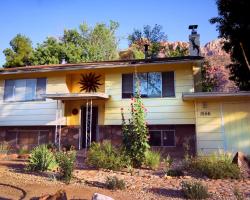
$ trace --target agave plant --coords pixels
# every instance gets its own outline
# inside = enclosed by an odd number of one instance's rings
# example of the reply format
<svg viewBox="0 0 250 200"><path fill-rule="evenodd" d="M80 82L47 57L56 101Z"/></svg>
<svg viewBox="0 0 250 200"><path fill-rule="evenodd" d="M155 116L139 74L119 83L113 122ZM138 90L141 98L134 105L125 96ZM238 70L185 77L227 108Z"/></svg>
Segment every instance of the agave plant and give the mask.
<svg viewBox="0 0 250 200"><path fill-rule="evenodd" d="M79 82L78 82L81 86L80 92L84 91L89 92L96 92L100 85L103 85L100 82L101 75L97 75L94 73L90 72L89 74L81 74L81 78Z"/></svg>

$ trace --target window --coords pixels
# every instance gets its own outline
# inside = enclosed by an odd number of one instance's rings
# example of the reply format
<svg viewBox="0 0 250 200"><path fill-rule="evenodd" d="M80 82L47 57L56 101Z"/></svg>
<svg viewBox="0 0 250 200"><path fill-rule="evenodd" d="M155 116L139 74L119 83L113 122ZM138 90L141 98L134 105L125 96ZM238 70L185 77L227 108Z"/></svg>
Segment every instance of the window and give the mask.
<svg viewBox="0 0 250 200"><path fill-rule="evenodd" d="M40 100L44 100L44 98L42 95L46 93L46 78L39 78L37 79L19 79L5 80L4 96L4 100L7 101L25 101Z"/></svg>
<svg viewBox="0 0 250 200"><path fill-rule="evenodd" d="M7 141L11 146L20 145L31 145L48 144L49 142L49 137L50 131L48 130L9 130L6 132L5 141Z"/></svg>
<svg viewBox="0 0 250 200"><path fill-rule="evenodd" d="M152 146L162 146L171 147L175 146L175 131L173 130L150 130L149 133L150 136L149 143Z"/></svg>
<svg viewBox="0 0 250 200"><path fill-rule="evenodd" d="M174 80L174 72L150 72L146 73L138 73L137 75L140 85L140 90L141 96L145 98L160 97L174 97L175 95ZM136 79L135 75L131 73L132 74L123 74L122 77L122 98L131 98L133 95L135 91L136 87Z"/></svg>

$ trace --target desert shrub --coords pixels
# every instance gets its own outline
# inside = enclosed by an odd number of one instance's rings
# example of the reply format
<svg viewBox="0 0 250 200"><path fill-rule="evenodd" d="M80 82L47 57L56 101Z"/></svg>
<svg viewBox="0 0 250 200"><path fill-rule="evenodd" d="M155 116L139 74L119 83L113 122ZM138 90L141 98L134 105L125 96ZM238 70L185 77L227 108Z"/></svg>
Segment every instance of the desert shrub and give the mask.
<svg viewBox="0 0 250 200"><path fill-rule="evenodd" d="M131 161L133 167L141 167L142 165L145 161L145 154L149 149L150 147L148 143L148 130L146 122L146 110L143 103L140 93L139 79L138 78L136 74L136 88L134 97L132 99L130 111L131 116L130 119L126 120L124 114L123 110L121 110L122 120L122 129L123 143L123 147L126 153L129 157Z"/></svg>
<svg viewBox="0 0 250 200"><path fill-rule="evenodd" d="M53 153L48 149L46 145L43 144L36 147L31 151L31 154L28 163L27 169L33 171L46 171L50 169L54 164L55 166L55 158Z"/></svg>
<svg viewBox="0 0 250 200"><path fill-rule="evenodd" d="M31 152L27 149L20 148L18 151L19 156L20 155L29 154Z"/></svg>
<svg viewBox="0 0 250 200"><path fill-rule="evenodd" d="M121 190L125 189L126 185L124 181L125 180L119 179L115 176L109 176L106 178L106 182L105 183L108 189L117 190L117 189Z"/></svg>
<svg viewBox="0 0 250 200"><path fill-rule="evenodd" d="M0 142L0 153L2 153L7 154L11 149L8 143L9 142L4 141L2 142Z"/></svg>
<svg viewBox="0 0 250 200"><path fill-rule="evenodd" d="M190 162L190 165L191 169L195 170L210 178L215 179L231 178L235 179L239 179L241 174L240 171L239 167L235 164L232 163L232 159L230 155L225 153L221 153L217 154L212 154L208 156L204 156L192 159Z"/></svg>
<svg viewBox="0 0 250 200"><path fill-rule="evenodd" d="M71 179L72 179L74 166L76 158L76 153L75 151L61 152L61 151L56 153L56 160L58 164L62 179L67 183L69 183Z"/></svg>
<svg viewBox="0 0 250 200"><path fill-rule="evenodd" d="M209 197L209 195L207 187L205 186L200 182L182 182L181 185L182 191L185 197L189 199L194 199L196 200L205 199Z"/></svg>
<svg viewBox="0 0 250 200"><path fill-rule="evenodd" d="M92 143L87 156L87 162L86 162L89 166L97 168L101 168L114 170L118 170L123 168L130 164L129 158L119 149L112 146L112 145L109 141L105 141L101 144L102 143Z"/></svg>
<svg viewBox="0 0 250 200"><path fill-rule="evenodd" d="M169 156L171 155L167 155L167 157L163 159L163 160L165 167L165 171L168 171L171 167L173 163L173 159Z"/></svg>
<svg viewBox="0 0 250 200"><path fill-rule="evenodd" d="M167 175L169 176L176 177L183 176L184 174L182 170L180 169L170 169L167 171Z"/></svg>
<svg viewBox="0 0 250 200"><path fill-rule="evenodd" d="M244 195L238 188L234 188L233 192L236 199L239 200L244 200L245 199Z"/></svg>
<svg viewBox="0 0 250 200"><path fill-rule="evenodd" d="M148 150L145 154L145 162L144 162L146 166L152 169L155 169L159 167L160 161L161 156L159 152L152 151Z"/></svg>

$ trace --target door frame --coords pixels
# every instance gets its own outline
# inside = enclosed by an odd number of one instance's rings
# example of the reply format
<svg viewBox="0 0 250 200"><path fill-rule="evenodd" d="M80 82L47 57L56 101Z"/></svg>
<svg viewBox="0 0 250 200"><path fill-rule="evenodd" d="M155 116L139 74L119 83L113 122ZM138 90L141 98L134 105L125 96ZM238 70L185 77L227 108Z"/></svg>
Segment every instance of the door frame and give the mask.
<svg viewBox="0 0 250 200"><path fill-rule="evenodd" d="M99 133L98 127L99 119L98 121L99 115L99 109L97 105L94 105L92 108L92 133L91 142L95 142L98 141L98 131ZM81 112L80 121L80 133L81 131L80 145L81 149L83 149L85 148L85 144L86 130L85 132L86 124L86 105L82 105L80 108ZM93 122L95 119L95 126L93 126ZM94 134L94 140L93 137L93 132ZM93 114L94 113L96 114Z"/></svg>

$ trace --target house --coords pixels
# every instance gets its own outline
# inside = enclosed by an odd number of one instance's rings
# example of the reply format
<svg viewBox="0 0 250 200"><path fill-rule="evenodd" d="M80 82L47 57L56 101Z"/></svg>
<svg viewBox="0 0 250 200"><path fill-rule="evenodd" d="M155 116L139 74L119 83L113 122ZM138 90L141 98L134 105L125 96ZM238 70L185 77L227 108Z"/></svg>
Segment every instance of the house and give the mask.
<svg viewBox="0 0 250 200"><path fill-rule="evenodd" d="M74 145L76 149L86 148L94 141L110 140L115 144L119 145L121 141L121 107L125 113L125 117L129 117L130 99L135 90L135 72L140 80L141 94L147 111L147 119L150 136L150 146L177 156L183 156L186 147L193 154L201 151L207 153L222 149L228 151L241 151L250 154L250 92L226 93L201 93L200 76L200 68L203 61L203 57L197 56L135 60L94 62L79 64L64 64L0 69L0 141L6 141L15 148L30 148L43 143L56 143L61 147L69 145ZM98 82L95 92L81 91L81 83L94 79Z"/></svg>

